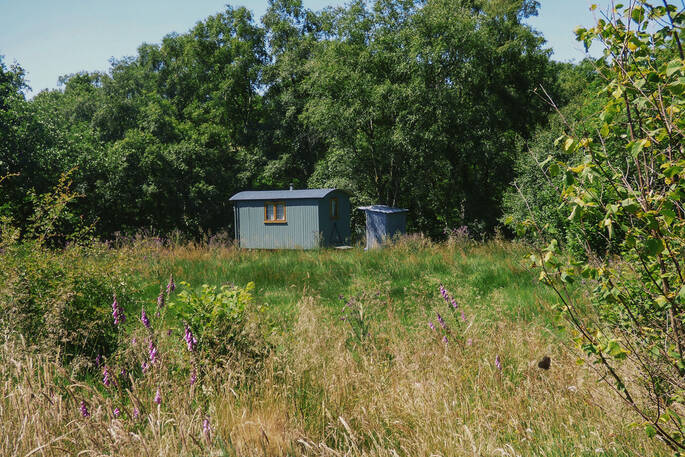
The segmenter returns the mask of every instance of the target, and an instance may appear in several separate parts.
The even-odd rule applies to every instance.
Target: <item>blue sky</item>
[[[144,42],[155,43],[170,32],[184,33],[198,21],[223,9],[226,3],[236,6],[246,6],[259,18],[265,13],[267,0],[68,0],[0,0],[0,55],[4,55],[5,64],[17,62],[26,70],[28,81],[34,94],[43,89],[57,87],[58,76],[83,70],[92,71],[109,69],[109,60],[135,54],[138,46]],[[529,19],[529,24],[542,33],[554,51],[554,59],[563,61],[580,60],[585,56],[581,45],[574,40],[572,30],[579,25],[587,26],[593,24],[593,15],[589,10],[590,0],[540,0],[541,6],[539,16]],[[307,8],[318,10],[329,5],[343,5],[345,0],[303,0]],[[594,0],[595,3],[607,5],[607,0]]]

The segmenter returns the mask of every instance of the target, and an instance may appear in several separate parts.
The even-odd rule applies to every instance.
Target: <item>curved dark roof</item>
[[[320,199],[325,197],[332,192],[340,189],[330,188],[325,189],[310,189],[288,190],[253,191],[242,191],[232,196],[229,200],[232,201],[259,200],[274,200],[297,199]]]

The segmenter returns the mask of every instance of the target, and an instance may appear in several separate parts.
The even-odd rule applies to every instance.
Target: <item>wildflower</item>
[[[190,377],[190,384],[192,387],[197,380],[197,373],[195,369],[193,369],[193,370]]]
[[[107,366],[105,366],[103,370],[103,384],[107,387],[109,387],[111,383],[111,374]]]
[[[148,370],[149,366],[147,362],[143,361],[141,364],[141,368],[143,373],[144,373]]]
[[[468,338],[466,342],[467,346],[472,346],[473,341],[472,338]]]
[[[87,408],[86,402],[82,401],[80,403],[80,412],[83,418],[84,417],[85,418],[90,416],[90,414]]]
[[[467,321],[467,319],[463,310],[461,312],[461,320],[466,323]]]
[[[149,357],[152,364],[156,361],[158,354],[157,348],[152,340],[150,340],[149,345]]]
[[[446,336],[443,336],[442,340],[444,344],[448,344],[448,340]]]
[[[188,323],[184,324],[185,330],[184,338],[187,344],[188,351],[192,352],[197,344],[197,340],[193,335],[191,330],[187,324]]]
[[[495,360],[495,365],[497,369],[501,371],[502,369],[501,361],[500,358],[499,354],[497,354]]]
[[[438,321],[443,329],[447,328],[445,322],[442,317],[438,312],[437,314],[436,312]]]
[[[161,395],[159,388],[158,388],[156,392],[156,394],[154,398],[154,402],[159,405],[160,405],[162,400]]]
[[[441,295],[445,301],[449,304],[451,300],[451,298],[446,288],[441,284],[440,283],[439,290]]]
[[[125,368],[122,368],[120,371],[120,376],[122,377],[126,377],[127,373],[127,372]]]
[[[118,417],[120,414],[120,409],[117,407],[116,406],[113,412],[114,417]]]
[[[134,345],[137,343],[137,338],[135,337],[134,336],[131,340],[131,344]]]
[[[455,299],[453,297],[451,300],[451,304],[455,310],[458,308],[458,305]]]
[[[99,368],[101,366],[103,358],[101,354],[98,354],[95,360],[96,366]]]
[[[209,418],[205,417],[205,418],[203,421],[203,432],[207,440],[210,440],[210,433],[211,429],[210,425]]]
[[[160,309],[164,307],[165,303],[165,299],[163,291],[164,290],[160,290],[160,293],[157,298],[157,304]]]
[[[169,281],[167,285],[166,290],[167,294],[169,294],[175,290],[175,284],[173,279],[173,275],[170,275]]]
[[[133,416],[134,418],[138,418],[139,416],[139,409],[136,407],[134,407],[133,410]]]
[[[144,308],[141,308],[141,315],[140,319],[144,326],[149,329],[151,326],[149,319],[146,313]]]
[[[435,331],[436,330],[434,324],[430,321],[429,320],[428,324],[431,329],[431,330]]]
[[[115,325],[123,324],[125,321],[125,316],[121,308],[120,307],[116,298],[116,294],[113,294],[112,313]]]

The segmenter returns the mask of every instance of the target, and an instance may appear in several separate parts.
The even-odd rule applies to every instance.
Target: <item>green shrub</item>
[[[255,311],[252,307],[253,302],[252,295],[254,283],[250,282],[244,287],[223,285],[219,288],[205,284],[198,289],[193,289],[186,281],[179,284],[183,289],[177,294],[176,299],[169,303],[169,308],[186,323],[196,340],[201,357],[210,359],[215,363],[238,363],[250,365],[261,361],[267,353],[267,346],[258,329],[251,319]]]

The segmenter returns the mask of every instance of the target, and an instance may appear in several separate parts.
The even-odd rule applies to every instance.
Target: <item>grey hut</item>
[[[307,189],[295,190],[276,191],[242,191],[229,198],[234,204],[235,235],[240,247],[245,248],[268,249],[311,249],[323,246],[338,246],[348,244],[350,237],[350,216],[351,208],[348,194],[338,189]]]
[[[373,205],[371,206],[361,207],[357,208],[365,211],[366,217],[366,249],[373,248],[381,246],[384,241],[397,235],[406,233],[406,217],[407,209],[397,208],[381,205]]]

